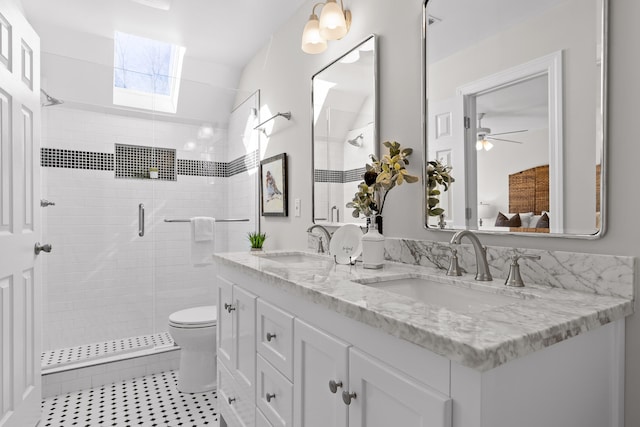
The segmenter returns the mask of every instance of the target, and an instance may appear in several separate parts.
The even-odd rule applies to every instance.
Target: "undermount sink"
[[[496,293],[492,290],[479,290],[444,282],[440,280],[420,277],[411,277],[398,279],[378,281],[371,283],[358,282],[364,285],[409,297],[431,305],[441,306],[456,312],[469,313],[478,312],[514,303],[526,297],[522,295],[507,295],[500,293]]]
[[[298,252],[294,253],[269,253],[253,254],[256,256],[263,258],[269,259],[273,261],[288,265],[308,263],[327,262],[332,262],[331,258],[325,256],[319,255],[315,255],[302,252]]]

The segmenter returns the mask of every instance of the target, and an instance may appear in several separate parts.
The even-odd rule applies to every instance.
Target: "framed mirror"
[[[480,2],[473,0],[425,0],[423,12],[424,142],[425,164],[425,223],[428,228],[451,230],[469,229],[490,233],[514,233],[538,236],[599,237],[604,233],[605,193],[606,18],[607,0],[491,0]],[[437,167],[448,172],[454,180],[446,191],[433,180]]]
[[[365,164],[371,162],[369,154],[379,155],[378,133],[377,68],[376,36],[372,35],[312,76],[311,88],[312,110],[312,122],[313,222],[325,225],[337,226],[347,223],[365,224],[365,219],[353,218],[351,209],[347,209],[345,205],[352,200],[365,171]]]

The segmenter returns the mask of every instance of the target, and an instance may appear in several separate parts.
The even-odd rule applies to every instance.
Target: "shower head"
[[[352,139],[348,139],[347,142],[348,143],[353,146],[358,147],[362,147],[363,143],[363,142],[358,140],[364,140],[363,134],[359,134],[359,135]]]
[[[63,104],[63,101],[58,99],[51,96],[45,91],[41,88],[41,92],[44,96],[46,101],[45,102],[41,102],[41,106],[45,107]]]

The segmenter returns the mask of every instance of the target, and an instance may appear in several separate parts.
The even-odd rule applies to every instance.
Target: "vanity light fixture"
[[[312,13],[304,28],[302,38],[302,49],[305,53],[314,54],[320,53],[325,51],[327,47],[327,40],[337,40],[342,38],[348,33],[351,22],[351,12],[345,9],[341,0],[339,6],[336,0],[328,0],[324,3],[317,3],[313,6]],[[317,6],[322,6],[322,11],[319,19],[315,12]]]

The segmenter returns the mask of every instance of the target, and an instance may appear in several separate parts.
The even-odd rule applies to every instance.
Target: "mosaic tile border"
[[[41,152],[41,167],[48,167],[112,171],[116,169],[117,160],[115,155],[111,153],[94,152],[70,150],[42,147]],[[259,166],[259,152],[257,150],[226,163],[222,162],[200,160],[176,159],[176,165],[174,175],[216,177],[227,178],[242,173]],[[149,167],[141,166],[135,156],[143,156],[148,165],[158,165],[160,161],[172,161],[168,160],[153,159],[153,154],[149,157],[148,149],[135,154],[130,153],[129,162],[122,160],[120,166],[131,171],[130,176],[115,176],[119,178],[132,178],[141,179],[144,173],[139,171]],[[176,178],[168,178],[172,175],[160,167],[159,174],[159,179],[168,180],[176,180]],[[152,149],[155,147],[127,146],[131,147]]]
[[[347,183],[351,182],[362,181],[364,173],[366,172],[366,167],[352,169],[345,171],[338,170],[316,169],[314,171],[314,182],[343,183]]]
[[[110,153],[93,152],[50,148],[42,148],[41,149],[41,166],[48,167],[95,170],[114,171],[114,154]]]

